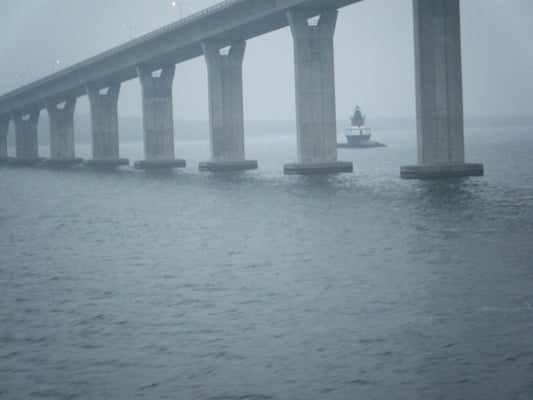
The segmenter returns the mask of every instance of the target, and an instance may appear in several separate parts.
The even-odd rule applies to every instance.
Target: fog
[[[3,31],[0,43],[0,93],[5,93],[30,82],[172,22],[182,15],[187,16],[219,2],[215,0],[192,0],[178,2],[182,7],[172,5],[170,0],[28,0],[22,1],[0,0],[0,25]],[[365,0],[340,10],[335,37],[335,53],[337,113],[341,119],[348,115],[355,104],[360,104],[368,116],[392,118],[414,118],[415,112],[412,0]],[[533,0],[461,0],[464,107],[466,116],[482,117],[493,116],[530,116],[533,109],[533,51],[530,41],[533,37]],[[248,41],[243,67],[245,119],[294,119],[294,75],[291,34],[286,28]],[[176,119],[208,119],[207,73],[204,59],[200,57],[178,65],[174,82],[174,114]],[[126,116],[141,115],[140,84],[135,78],[123,85],[119,102],[119,114]],[[88,101],[85,97],[78,100],[77,113],[89,113]]]

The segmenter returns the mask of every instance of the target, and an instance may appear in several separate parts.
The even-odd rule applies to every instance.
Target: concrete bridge
[[[283,166],[285,173],[311,173],[352,172],[352,163],[337,160],[333,37],[338,9],[363,0],[226,0],[221,3],[6,94],[0,97],[0,162],[9,163],[66,165],[84,162],[75,155],[73,118],[77,97],[88,95],[91,113],[93,159],[85,161],[88,166],[115,166],[129,164],[129,160],[120,158],[117,104],[121,83],[138,77],[141,84],[144,138],[144,160],[134,162],[135,168],[171,168],[185,166],[185,161],[175,158],[172,95],[172,83],[176,64],[204,55],[208,69],[210,145],[210,160],[199,164],[201,170],[233,170],[257,168],[257,161],[245,159],[243,118],[242,65],[247,40],[287,26],[291,29],[294,45],[297,134],[297,162]],[[459,0],[413,0],[415,43],[418,148],[418,165],[402,167],[401,176],[407,178],[483,175],[483,165],[464,163],[464,146]],[[38,156],[37,127],[40,111],[47,109],[50,123],[50,159],[44,160]],[[16,139],[16,158],[7,158],[7,133],[10,122],[14,123]]]

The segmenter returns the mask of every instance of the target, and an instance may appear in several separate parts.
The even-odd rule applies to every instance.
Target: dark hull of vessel
[[[362,142],[369,141],[371,136],[370,134],[360,134],[356,135],[346,135],[347,144],[356,145]]]
[[[385,144],[369,140],[364,140],[366,141],[361,141],[354,143],[337,143],[337,147],[340,148],[367,148],[382,147],[386,147],[386,145]]]
[[[364,127],[353,127],[347,129],[345,135],[346,139],[346,143],[337,143],[337,147],[344,148],[363,148],[382,147],[386,146],[384,144],[370,140],[371,134],[371,129]]]

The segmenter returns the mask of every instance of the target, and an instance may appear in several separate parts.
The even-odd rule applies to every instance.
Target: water
[[[486,177],[429,182],[399,180],[399,167],[416,161],[414,132],[375,132],[374,137],[389,147],[363,150],[341,149],[338,158],[354,162],[356,173],[322,177],[283,176],[282,163],[296,161],[294,136],[255,137],[247,141],[248,158],[259,160],[260,170],[231,174],[197,173],[197,162],[207,160],[207,142],[177,143],[176,154],[187,159],[188,168],[171,173],[154,174],[126,169],[108,173],[83,170],[62,171],[25,168],[0,168],[0,399],[533,399],[533,158],[533,128],[471,129],[467,132],[468,161],[485,163]],[[142,148],[136,143],[122,146],[121,155],[139,160]],[[77,154],[87,157],[91,148],[80,146]]]

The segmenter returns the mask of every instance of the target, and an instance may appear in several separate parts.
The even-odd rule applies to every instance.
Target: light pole
[[[19,80],[20,79],[22,85],[25,85],[26,78],[26,74],[23,72],[16,74],[16,76]]]
[[[127,29],[129,30],[130,40],[134,39],[133,38],[133,32],[137,25],[133,25],[123,24],[123,29]]]
[[[178,6],[179,8],[179,18],[182,19],[183,17],[183,6],[187,5],[189,3],[185,2],[172,1],[171,4],[174,7]]]
[[[56,59],[53,65],[53,72],[55,73],[59,68],[59,66],[61,62],[59,59]]]

